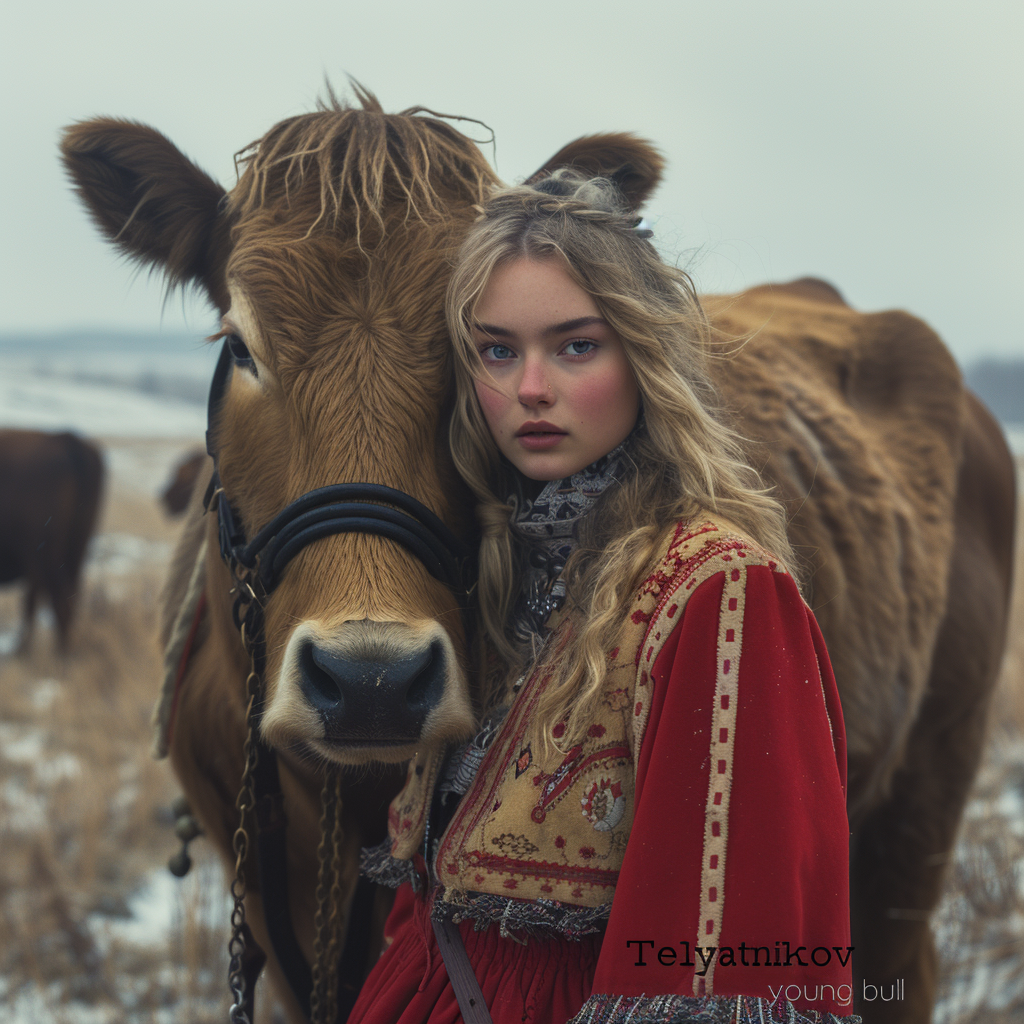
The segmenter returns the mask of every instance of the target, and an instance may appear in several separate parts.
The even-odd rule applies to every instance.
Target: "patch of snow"
[[[205,400],[217,354],[214,346],[196,346],[189,349],[125,351],[98,349],[33,350],[0,349],[0,421],[11,426],[48,430],[72,429],[91,435],[150,437],[189,436],[200,438],[205,427]]]
[[[0,799],[6,807],[2,817],[6,828],[12,831],[29,832],[41,830],[47,821],[47,809],[46,802],[40,795],[29,792],[19,779],[8,778],[0,786]]]
[[[180,896],[180,885],[167,869],[160,869],[150,874],[144,886],[129,901],[130,917],[114,919],[100,913],[91,913],[87,920],[89,929],[98,940],[102,949],[109,948],[109,944],[114,941],[140,946],[147,946],[165,943],[173,926]]]
[[[82,766],[80,760],[74,755],[63,751],[41,760],[35,765],[35,777],[45,785],[52,785],[62,780],[77,777],[82,774]]]
[[[231,904],[220,863],[205,860],[195,866],[184,879],[175,878],[165,866],[150,873],[145,883],[128,902],[129,916],[115,919],[96,911],[88,916],[88,927],[104,951],[114,942],[143,946],[151,946],[166,943],[174,928],[180,924],[187,906],[191,905],[206,927],[219,927],[229,919]],[[211,906],[205,894],[220,889],[226,894],[222,904]]]
[[[76,1024],[112,1024],[124,1018],[114,1007],[107,1005],[89,1005],[80,1001],[69,1003],[64,1002],[64,993],[59,983],[53,983],[44,990],[37,984],[30,984],[20,988],[14,998],[6,1000],[4,1024],[42,1024],[49,1021],[72,1021]]]
[[[62,688],[60,682],[51,678],[46,678],[39,681],[33,689],[31,696],[31,702],[34,709],[41,712],[47,710],[54,702],[60,694]]]
[[[202,436],[205,429],[206,411],[201,403],[146,394],[114,386],[40,376],[30,371],[5,370],[0,385],[0,420],[9,426],[46,430],[75,430],[91,435],[146,437],[183,436]]]
[[[133,442],[110,438],[104,438],[104,455],[111,480],[115,486],[138,493],[156,496],[163,492],[170,481],[173,470],[185,456],[203,448],[203,433],[191,437]]]
[[[0,656],[9,656],[14,654],[20,635],[20,625],[0,628]]]
[[[0,753],[8,761],[14,763],[31,763],[37,761],[41,757],[45,743],[46,735],[44,731],[37,728],[23,729],[12,723],[0,723]]]
[[[1024,996],[1024,977],[1019,966],[1024,947],[1024,915],[1015,910],[990,921],[966,943],[964,926],[977,911],[962,892],[942,904],[934,922],[939,947],[958,949],[958,963],[953,963],[953,977],[945,997],[936,1005],[934,1024],[942,1024],[969,1017],[987,1009],[998,1011],[1019,1003]],[[989,760],[977,782],[978,795],[968,803],[965,814],[966,830],[957,845],[954,855],[959,863],[972,863],[978,884],[997,893],[1007,881],[1014,882],[1024,898],[1024,872],[1011,861],[1009,869],[1016,878],[1003,878],[1004,866],[993,860],[991,850],[985,845],[971,847],[971,830],[979,827],[1003,836],[1009,844],[1019,843],[1024,828],[1024,742],[1001,743],[989,752]]]
[[[169,542],[148,540],[134,535],[122,533],[104,533],[94,537],[90,543],[86,571],[89,578],[97,575],[112,576],[123,576],[133,573],[142,562],[164,562],[170,557],[174,545]]]

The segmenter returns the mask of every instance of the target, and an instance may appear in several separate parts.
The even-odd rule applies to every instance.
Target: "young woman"
[[[460,390],[450,435],[457,464],[479,499],[482,530],[479,595],[484,628],[496,654],[480,735],[437,769],[416,764],[392,810],[390,844],[370,859],[370,873],[401,884],[387,929],[389,945],[364,988],[351,1020],[410,1024],[459,1020],[460,1006],[433,928],[462,945],[494,1022],[830,1021],[851,1011],[844,731],[835,685],[821,636],[793,578],[783,513],[744,459],[739,441],[714,414],[715,396],[703,367],[709,331],[687,276],[663,262],[610,182],[559,172],[537,184],[501,190],[490,199],[459,255],[448,298]]]

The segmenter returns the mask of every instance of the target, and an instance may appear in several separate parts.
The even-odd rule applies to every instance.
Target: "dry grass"
[[[201,840],[192,846],[198,866],[184,883],[174,882],[161,868],[176,848],[168,806],[178,791],[166,765],[149,759],[149,718],[161,671],[156,639],[156,598],[162,567],[141,562],[129,575],[91,577],[79,614],[74,654],[64,663],[51,656],[49,630],[38,631],[34,656],[26,662],[0,656],[0,1008],[0,1018],[19,1024],[115,1024],[140,1021],[188,1021],[197,1024],[226,1020],[226,907],[223,875]],[[1024,801],[1024,586],[1018,588],[1009,651],[993,711],[992,739],[958,851],[940,918],[942,1024],[998,1024],[1024,1020]],[[172,538],[174,529],[146,496],[113,490],[101,528],[109,534],[131,533],[159,546]],[[130,918],[130,910],[174,907],[163,924]],[[16,619],[15,594],[0,593],[0,627]],[[170,891],[161,899],[133,902],[155,878]],[[1017,578],[1024,581],[1024,549],[1018,551]]]
[[[20,1004],[30,1020],[80,1020],[83,1006],[93,1009],[86,1019],[101,1021],[153,1020],[155,1011],[192,1004],[186,1019],[202,1021],[201,1006],[217,1008],[223,988],[219,970],[212,977],[206,967],[221,960],[223,913],[211,925],[208,905],[223,907],[222,879],[208,868],[192,878],[168,927],[136,925],[125,935],[131,901],[141,894],[176,847],[168,806],[178,791],[166,765],[148,757],[149,719],[159,676],[160,655],[156,639],[157,569],[149,568],[133,578],[91,585],[80,608],[73,656],[63,663],[48,653],[50,637],[42,630],[32,660],[6,660],[0,672],[0,788],[3,804],[0,874],[0,974],[7,989],[0,996],[12,1009]]]
[[[1007,649],[991,712],[989,741],[986,756],[964,824],[938,922],[940,941],[940,1012],[936,1017],[945,1024],[993,1024],[1024,1020],[1024,501],[1019,505],[1014,594]],[[1024,459],[1018,459],[1018,481],[1024,479]]]

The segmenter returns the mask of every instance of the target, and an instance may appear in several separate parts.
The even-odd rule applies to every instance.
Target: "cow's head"
[[[232,360],[213,435],[223,487],[250,538],[288,504],[314,488],[362,480],[403,490],[432,510],[470,545],[475,544],[474,510],[447,452],[447,417],[453,388],[443,302],[453,254],[495,176],[473,143],[446,123],[417,110],[387,116],[373,97],[359,91],[360,107],[332,105],[282,122],[240,155],[241,179],[227,193],[154,129],[108,118],[74,125],[65,135],[62,155],[81,197],[108,238],[133,259],[160,269],[171,285],[198,285],[218,310]],[[268,743],[341,763],[406,760],[419,748],[459,738],[471,730],[475,715],[466,670],[466,640],[457,601],[404,547],[378,536],[348,533],[319,539],[295,555],[265,605],[266,701],[261,727]],[[661,162],[649,147],[628,136],[595,136],[569,145],[544,167],[569,164],[613,174],[637,204],[657,183]]]

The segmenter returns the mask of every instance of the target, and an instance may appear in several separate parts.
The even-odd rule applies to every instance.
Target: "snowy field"
[[[177,789],[165,765],[148,759],[148,718],[160,673],[155,635],[156,593],[179,526],[162,512],[156,499],[177,459],[203,443],[205,395],[215,353],[207,349],[146,352],[115,350],[0,351],[0,426],[77,430],[100,441],[108,465],[108,489],[100,527],[90,549],[76,651],[63,663],[52,655],[45,615],[30,660],[11,658],[18,601],[12,591],[0,593],[0,889],[0,1021],[21,1024],[112,1024],[131,1021],[223,1020],[227,912],[221,870],[199,840],[198,867],[182,884],[162,866],[175,850],[169,807]],[[937,921],[942,957],[942,1000],[935,1019],[945,1024],[1024,1020],[1024,648],[1024,611],[1018,601],[1013,647],[996,707],[989,753],[953,864],[949,890]],[[1010,431],[1016,452],[1024,454],[1024,427]]]
[[[96,342],[61,348],[53,341],[0,343],[0,425],[47,430],[74,429],[91,436],[144,438],[193,437],[201,439],[205,428],[205,400],[217,353],[216,347],[197,340],[193,342],[142,344]]]

